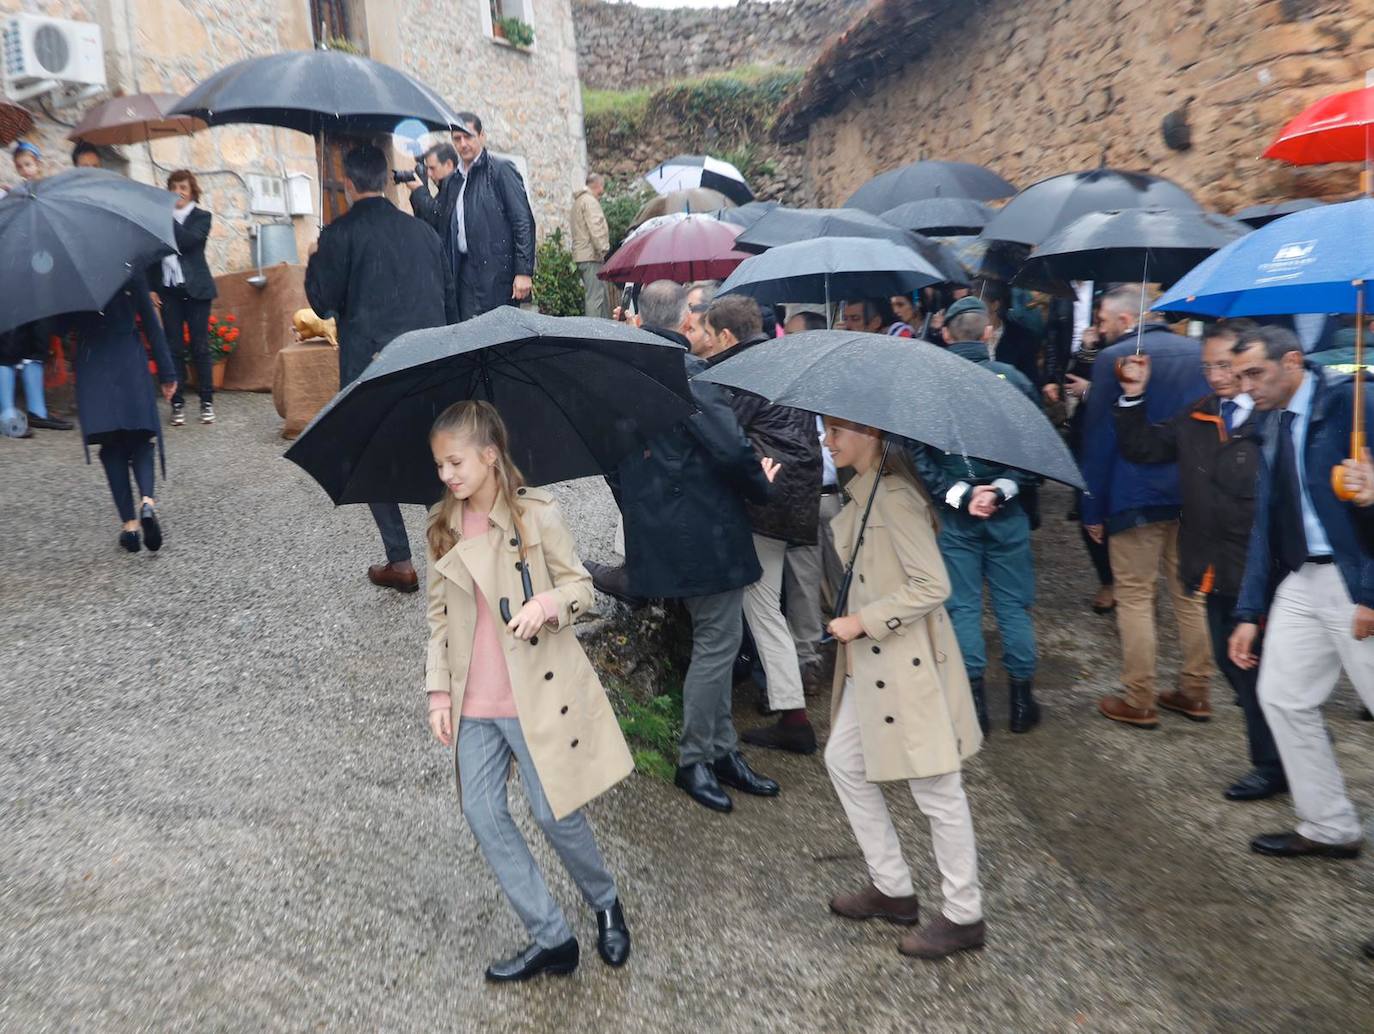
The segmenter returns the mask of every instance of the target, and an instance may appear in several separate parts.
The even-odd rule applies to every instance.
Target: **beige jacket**
[[[634,768],[631,755],[601,684],[574,633],[573,623],[593,605],[592,581],[575,553],[573,540],[550,493],[534,488],[521,488],[528,565],[535,594],[551,591],[557,606],[557,627],[546,627],[528,642],[501,631],[520,726],[555,818],[563,818],[628,776]],[[507,597],[516,611],[523,594],[510,510],[500,501],[490,514],[491,530],[480,538],[462,539],[440,559],[430,558],[427,582],[429,641],[426,669],[426,690],[451,693],[453,728],[458,732],[475,622],[475,585],[496,614],[500,597]],[[461,507],[456,517],[455,531],[462,531]]]
[[[931,522],[930,508],[918,490],[892,474],[882,477],[857,559],[847,610],[861,619],[866,635],[838,649],[831,713],[837,713],[847,670],[852,670],[867,779],[876,782],[921,778],[953,772],[978,751],[982,741],[963,661],[944,603],[950,593],[950,583]],[[854,551],[859,522],[876,474],[871,472],[854,479],[847,487],[848,502],[831,523],[839,556],[846,564]]]
[[[574,262],[600,262],[605,259],[609,250],[609,229],[601,204],[588,188],[584,187],[575,193],[572,215],[572,249]]]

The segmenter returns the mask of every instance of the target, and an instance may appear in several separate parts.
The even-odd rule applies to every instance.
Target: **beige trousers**
[[[1125,700],[1132,706],[1146,710],[1155,707],[1156,693],[1157,634],[1155,624],[1155,606],[1159,576],[1164,575],[1172,601],[1183,660],[1177,686],[1191,700],[1204,702],[1208,700],[1213,667],[1204,598],[1185,589],[1178,575],[1178,521],[1152,523],[1112,534],[1109,540],[1110,561],[1114,579],[1118,628],[1123,656],[1121,678]]]
[[[743,609],[766,676],[769,706],[774,710],[788,710],[806,707],[796,645],[781,608],[781,597],[786,546],[784,541],[755,534],[753,539],[763,574],[759,581],[745,589]]]
[[[911,873],[903,857],[899,840],[879,784],[867,780],[852,679],[847,679],[825,752],[826,767],[866,862],[873,885],[886,896],[905,897],[915,894]],[[959,771],[907,781],[915,803],[930,823],[933,852],[941,874],[944,916],[956,924],[970,924],[983,919],[976,843],[969,805],[962,784]]]

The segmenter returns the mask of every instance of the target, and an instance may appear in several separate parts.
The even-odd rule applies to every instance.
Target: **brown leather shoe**
[[[1251,842],[1252,851],[1273,857],[1293,857],[1312,856],[1348,860],[1360,857],[1363,845],[1361,840],[1343,844],[1330,844],[1311,840],[1295,832],[1258,835]]]
[[[940,959],[961,951],[980,949],[985,945],[985,922],[981,920],[970,924],[956,924],[940,913],[930,922],[907,934],[900,941],[898,950],[902,955],[929,960]]]
[[[417,573],[411,561],[403,561],[370,566],[367,573],[370,581],[380,587],[394,589],[403,593],[411,593],[417,591],[419,585]]]
[[[1203,722],[1210,721],[1213,713],[1207,700],[1196,700],[1188,696],[1181,690],[1159,693],[1157,700],[1158,706],[1183,715],[1192,721]]]
[[[1158,726],[1158,715],[1155,709],[1144,709],[1135,707],[1127,703],[1120,695],[1107,695],[1099,701],[1098,708],[1101,714],[1109,719],[1140,728],[1152,729]]]
[[[1117,606],[1114,593],[1114,587],[1110,585],[1105,585],[1100,587],[1091,602],[1091,609],[1098,614],[1106,614],[1115,610]]]
[[[911,926],[919,923],[919,901],[917,896],[901,897],[890,897],[880,892],[876,887],[870,885],[857,892],[834,896],[828,905],[833,913],[852,920],[882,919],[898,925]]]

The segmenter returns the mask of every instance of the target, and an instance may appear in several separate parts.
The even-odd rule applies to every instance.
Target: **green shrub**
[[[620,187],[609,187],[600,201],[608,224],[611,251],[613,252],[620,247],[629,231],[630,225],[635,216],[645,203],[654,196],[654,191],[641,178]]]
[[[585,296],[581,276],[570,250],[564,242],[563,231],[559,228],[550,233],[538,247],[533,282],[533,297],[541,313],[557,316],[583,315],[585,311]]]
[[[497,22],[505,39],[514,46],[525,48],[530,46],[534,39],[534,31],[531,25],[516,17],[501,17]]]

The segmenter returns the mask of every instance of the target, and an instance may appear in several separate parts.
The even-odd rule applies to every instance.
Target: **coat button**
[[[885,688],[885,681],[879,679],[876,683],[876,687],[880,689]]]
[[[866,580],[864,575],[860,573],[859,577],[859,581],[864,584]]]
[[[524,487],[520,487],[522,488],[517,489],[517,494],[521,496],[525,495],[527,493],[527,489]]]
[[[575,748],[578,746],[579,740],[575,739],[571,743],[571,748]]]
[[[530,640],[530,646],[537,646],[539,641],[537,636],[533,636]]]
[[[883,720],[888,724],[892,724],[896,721],[893,716],[888,716]]]
[[[876,655],[881,653],[880,647],[874,644],[871,648],[872,653]]]
[[[519,547],[519,540],[516,538],[511,538],[509,541],[509,545],[512,547]]]
[[[522,565],[520,561],[516,561],[514,565],[514,566],[516,570],[520,570]]]
[[[921,659],[918,657],[912,659],[913,666],[919,667],[921,663]]]
[[[551,681],[554,677],[554,673],[550,671],[545,673],[544,677],[546,681]]]
[[[560,715],[568,713],[568,707],[569,706],[565,705],[560,708]]]

